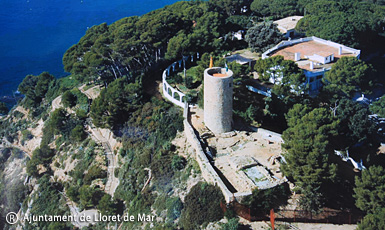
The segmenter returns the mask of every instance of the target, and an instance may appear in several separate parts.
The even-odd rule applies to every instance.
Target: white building
[[[278,20],[274,21],[273,23],[277,25],[277,27],[282,34],[283,34],[285,38],[292,38],[301,34],[295,30],[295,28],[299,20],[303,18],[303,16],[291,16]]]
[[[318,38],[313,36],[314,37],[310,37],[287,41],[283,41],[274,47],[268,50],[262,54],[262,59],[278,55],[283,56],[285,60],[291,60],[296,62],[299,67],[303,70],[307,80],[306,84],[308,85],[309,93],[310,94],[317,92],[322,85],[322,79],[325,73],[330,70],[333,64],[341,57],[347,56],[359,58],[360,56],[360,50],[355,49],[330,41]]]

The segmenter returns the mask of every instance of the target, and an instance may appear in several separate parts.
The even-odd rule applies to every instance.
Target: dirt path
[[[144,170],[148,171],[148,179],[144,185],[141,191],[143,192],[146,187],[150,182],[152,178],[151,169],[147,168],[144,168]]]
[[[3,143],[3,146],[6,147],[12,147],[17,148],[21,150],[30,158],[32,157],[32,152],[31,152],[23,146],[19,145],[16,145],[11,143],[5,138],[2,139]]]
[[[102,146],[103,146],[106,152],[105,153],[108,160],[108,171],[107,169],[108,179],[105,188],[105,192],[109,194],[113,197],[116,189],[118,187],[119,183],[119,179],[115,177],[115,169],[117,166],[117,160],[111,149],[111,148],[108,142],[102,142]]]
[[[90,99],[93,100],[99,96],[101,90],[101,86],[99,85],[98,85],[86,90],[84,90],[84,87],[87,85],[83,84],[85,85],[80,86],[78,89]]]
[[[57,109],[62,107],[61,102],[61,96],[59,96],[55,98],[52,102],[52,110],[50,111],[53,111]]]
[[[105,188],[105,192],[109,194],[113,197],[116,189],[118,186],[120,182],[118,178],[114,176],[115,172],[115,168],[118,167],[118,160],[117,156],[113,152],[113,147],[110,142],[111,136],[110,138],[106,138],[102,133],[99,128],[91,128],[89,127],[88,131],[93,139],[102,145],[105,150],[105,154],[108,161],[107,178],[107,182]],[[112,131],[108,131],[109,134]],[[115,142],[117,143],[116,139]]]

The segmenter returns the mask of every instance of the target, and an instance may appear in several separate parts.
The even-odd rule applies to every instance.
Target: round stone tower
[[[233,98],[233,72],[228,69],[217,67],[212,67],[214,68],[209,68],[204,71],[204,121],[206,126],[215,134],[228,132],[232,130],[232,120]]]

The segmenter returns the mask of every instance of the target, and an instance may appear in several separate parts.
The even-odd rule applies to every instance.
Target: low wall
[[[196,135],[195,134],[194,130],[187,120],[186,118],[184,121],[184,129],[186,137],[188,141],[196,151],[195,156],[194,156],[200,167],[203,178],[209,183],[211,183],[218,186],[221,190],[224,196],[227,203],[228,203],[233,200],[233,193],[231,193],[220,177],[215,170],[204,152],[200,143]]]
[[[313,41],[314,41],[327,45],[337,48],[342,47],[342,50],[345,50],[350,52],[356,54],[358,59],[360,57],[360,53],[361,51],[338,43],[327,40],[312,36],[313,37],[309,37],[303,38],[287,41],[283,41],[266,51],[262,54],[262,59],[265,59],[269,57],[271,53],[282,48],[304,42]]]

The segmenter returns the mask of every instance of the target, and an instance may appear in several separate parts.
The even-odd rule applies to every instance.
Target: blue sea
[[[44,71],[47,71],[57,77],[61,77],[67,75],[64,71],[62,63],[62,59],[63,55],[68,48],[79,41],[89,27],[106,22],[110,24],[122,18],[137,15],[141,15],[164,6],[178,1],[176,0],[87,0],[0,0],[1,4],[0,11],[0,97],[7,95],[11,95],[26,75],[31,74],[37,75]]]

